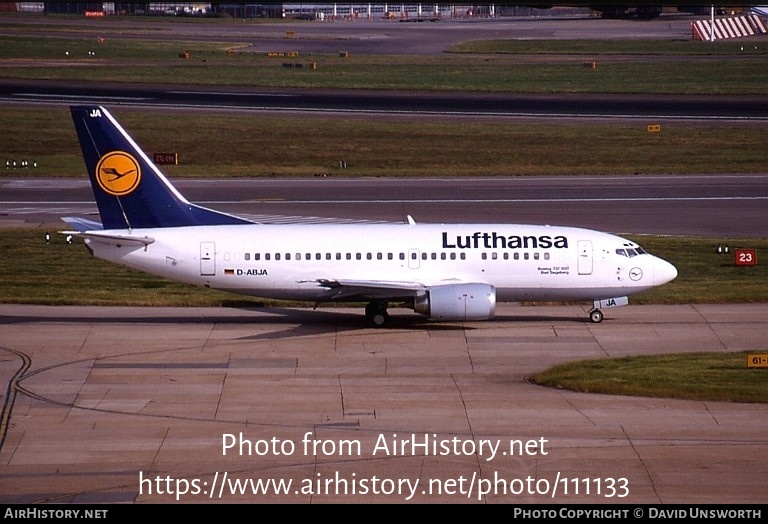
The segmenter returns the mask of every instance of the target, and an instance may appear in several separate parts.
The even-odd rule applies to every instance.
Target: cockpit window
[[[647,254],[647,252],[642,248],[638,246],[634,248],[625,248],[627,249],[620,248],[616,249],[616,254],[627,257],[631,258],[635,256],[643,254]]]

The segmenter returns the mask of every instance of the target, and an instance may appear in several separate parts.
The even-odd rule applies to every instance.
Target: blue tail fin
[[[246,224],[246,220],[191,204],[179,193],[107,110],[100,106],[74,106],[70,108],[104,229],[123,229],[173,227],[203,225]]]

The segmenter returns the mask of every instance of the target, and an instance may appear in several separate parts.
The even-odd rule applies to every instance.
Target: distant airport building
[[[143,15],[210,16],[229,16],[237,18],[286,18],[318,20],[383,19],[406,21],[417,21],[459,18],[474,18],[512,16],[545,16],[589,13],[589,8],[571,7],[541,8],[500,4],[391,3],[353,3],[347,2],[297,3],[185,2],[0,2],[0,11],[34,12],[55,14],[112,15]]]
[[[256,9],[256,15],[277,18],[293,18],[329,20],[348,19],[431,19],[450,18],[458,16],[470,16],[474,14],[475,6],[471,5],[465,5],[410,3],[286,3],[252,4]],[[229,4],[221,3],[216,5],[216,9],[226,11],[232,8],[242,8],[243,4]],[[491,9],[489,5],[480,8],[486,15]]]
[[[540,8],[502,4],[457,4],[435,3],[355,3],[351,2],[297,3],[215,3],[211,4],[213,12],[225,12],[235,17],[293,18],[331,20],[348,19],[386,19],[406,21],[432,20],[473,17],[526,16],[545,16],[557,12],[561,14],[580,14],[589,13],[590,8],[570,7]]]
[[[211,3],[205,2],[74,2],[15,2],[18,11],[37,11],[52,14],[81,14],[86,15],[100,13],[104,15],[195,15],[212,15]]]

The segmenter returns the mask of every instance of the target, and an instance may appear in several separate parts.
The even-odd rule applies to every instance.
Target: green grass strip
[[[750,403],[768,403],[768,369],[747,367],[747,358],[750,353],[765,353],[764,349],[759,351],[731,353],[686,353],[659,355],[635,356],[613,359],[581,361],[561,364],[530,378],[536,384],[588,393],[685,399],[703,401],[716,401]]]
[[[273,177],[306,177],[324,174],[354,177],[474,177],[478,176],[679,174],[692,173],[762,173],[768,163],[768,126],[732,123],[705,124],[697,123],[642,121],[618,121],[614,123],[523,123],[500,120],[472,121],[421,118],[418,122],[381,118],[307,118],[301,115],[236,114],[141,110],[132,108],[108,107],[146,152],[178,152],[179,166],[162,166],[168,177]],[[7,108],[0,112],[0,161],[35,161],[38,167],[27,171],[0,168],[0,177],[84,177],[84,165],[68,108]],[[648,132],[648,124],[660,124],[660,132]],[[346,169],[339,169],[340,160],[346,161]]]

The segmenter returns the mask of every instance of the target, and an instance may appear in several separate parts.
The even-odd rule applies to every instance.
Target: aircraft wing
[[[396,301],[401,300],[406,301],[412,299],[420,293],[432,287],[452,285],[466,283],[466,281],[456,278],[443,279],[432,282],[373,280],[334,279],[318,279],[317,281],[321,286],[329,288],[326,295],[318,301],[350,301],[385,300]]]
[[[418,292],[427,288],[425,284],[417,282],[410,282],[367,280],[329,279],[318,279],[317,281],[321,286],[329,288],[327,295],[319,301],[362,300],[379,299],[392,300],[404,300],[414,297]]]

